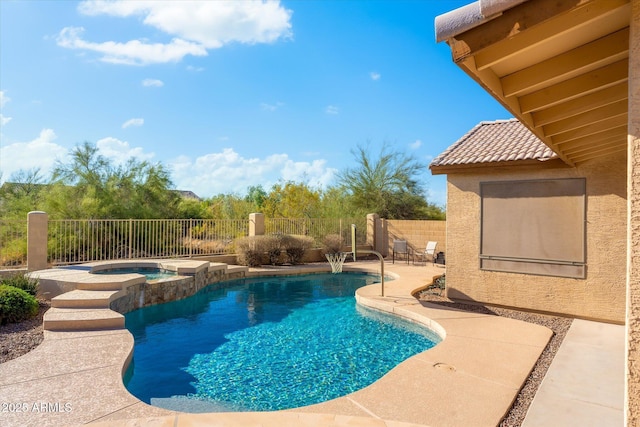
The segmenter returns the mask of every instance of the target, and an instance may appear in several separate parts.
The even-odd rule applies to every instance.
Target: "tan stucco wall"
[[[446,252],[446,221],[442,220],[385,220],[388,255],[391,255],[393,248],[393,242],[395,239],[407,241],[409,246],[415,251],[424,252],[428,241],[437,241],[436,252]]]
[[[624,153],[587,163],[577,168],[545,169],[529,167],[477,170],[472,173],[448,174],[447,226],[447,291],[450,298],[461,299],[544,312],[558,313],[570,316],[619,323],[623,323],[625,318],[626,236],[626,157]],[[479,269],[480,235],[480,181],[494,181],[586,177],[587,195],[587,279],[574,279],[485,271]]]

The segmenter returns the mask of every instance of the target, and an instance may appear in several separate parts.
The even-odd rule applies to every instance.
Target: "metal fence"
[[[0,266],[4,268],[21,268],[26,265],[27,259],[27,220],[0,220]]]
[[[233,243],[236,238],[248,236],[249,220],[198,220],[194,219],[158,220],[49,220],[48,234],[49,246],[48,250],[49,262],[54,265],[59,265],[104,260],[143,258],[171,258],[234,253]]]
[[[235,240],[249,235],[249,219],[237,220],[160,219],[156,220],[132,220],[49,220],[47,243],[48,263],[53,266],[105,260],[144,258],[170,258],[228,254],[235,253]],[[338,219],[293,219],[265,219],[265,234],[278,234],[304,235],[313,237],[317,247],[321,247],[324,237],[329,234],[339,234],[347,246],[351,244],[351,224],[357,224],[357,244],[366,244],[366,218]],[[25,268],[27,263],[27,220],[0,220],[0,268]]]
[[[298,219],[280,218],[265,218],[265,234],[279,234],[302,235],[313,237],[317,247],[322,247],[322,242],[324,237],[330,234],[336,234],[342,237],[344,244],[351,245],[351,225],[355,224],[357,229],[356,238],[357,244],[366,244],[366,217],[361,218],[333,219],[318,219],[302,218]]]

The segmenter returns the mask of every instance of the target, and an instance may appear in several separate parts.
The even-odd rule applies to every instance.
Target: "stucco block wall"
[[[576,168],[559,168],[555,169],[530,167],[481,169],[471,172],[448,175],[447,228],[447,295],[451,298],[544,312],[556,313],[576,317],[618,323],[625,323],[626,241],[626,155],[622,153],[587,163]],[[481,212],[480,182],[492,181],[546,179],[551,178],[586,178],[586,252],[587,268],[586,279],[576,279],[479,270]]]
[[[389,249],[388,253],[391,254],[393,249],[393,241],[396,239],[403,240],[407,240],[409,246],[415,251],[424,251],[428,241],[437,241],[436,252],[446,252],[447,245],[446,240],[446,226],[447,222],[442,220],[385,220],[387,239],[387,244]]]

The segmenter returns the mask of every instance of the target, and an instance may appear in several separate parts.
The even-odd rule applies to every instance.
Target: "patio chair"
[[[395,264],[395,260],[396,254],[404,254],[406,257],[407,263],[408,265],[409,261],[410,250],[406,240],[394,240],[393,245],[393,250],[392,259]]]
[[[432,263],[436,264],[435,263],[436,255],[436,250],[437,242],[433,241],[429,241],[427,244],[424,252],[416,252],[415,256],[419,256],[417,257],[424,258],[426,265],[426,261],[427,257],[431,257]]]

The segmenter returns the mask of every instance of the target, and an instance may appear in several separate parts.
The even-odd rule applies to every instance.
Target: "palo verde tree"
[[[419,177],[427,167],[412,156],[396,151],[390,151],[388,143],[384,143],[377,158],[373,158],[369,151],[369,146],[358,146],[356,150],[352,150],[357,166],[344,170],[337,175],[340,184],[350,196],[352,205],[356,210],[377,213],[383,218],[392,219],[429,219],[433,216],[426,199],[423,186],[419,181]]]
[[[72,150],[70,163],[58,162],[52,174],[52,181],[47,199],[48,209],[52,215],[62,218],[172,218],[177,216],[180,197],[172,188],[172,183],[167,169],[162,164],[153,164],[131,158],[125,164],[116,166],[107,158],[99,154],[96,146],[86,142]]]

